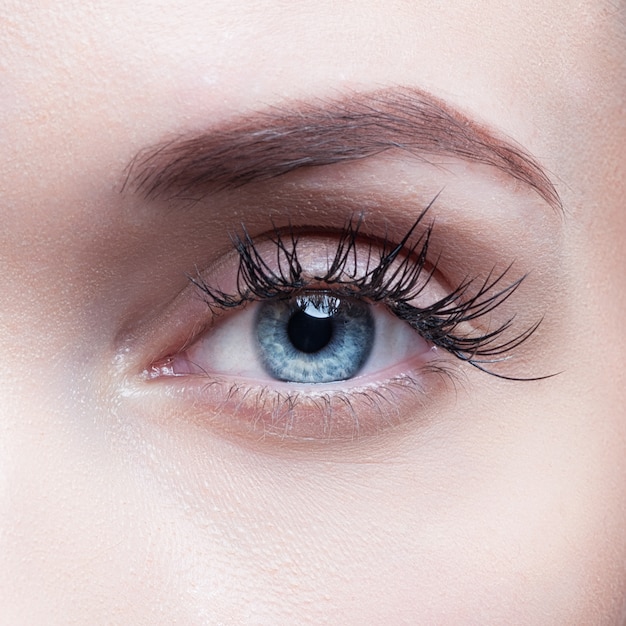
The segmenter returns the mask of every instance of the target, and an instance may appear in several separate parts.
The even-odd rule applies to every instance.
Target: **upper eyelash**
[[[249,302],[277,298],[290,298],[304,291],[310,291],[314,282],[331,288],[338,297],[356,297],[367,301],[384,303],[395,316],[407,323],[428,341],[484,372],[502,379],[519,381],[540,380],[551,376],[520,378],[502,375],[486,367],[507,359],[507,354],[533,336],[542,319],[510,339],[504,334],[512,327],[514,316],[509,318],[495,329],[480,335],[462,336],[454,332],[459,325],[475,320],[493,311],[502,304],[519,288],[525,276],[505,285],[505,280],[512,266],[499,273],[491,271],[474,292],[463,300],[477,280],[468,277],[447,295],[427,307],[421,308],[410,304],[427,286],[437,269],[438,260],[428,267],[427,258],[433,227],[433,221],[412,241],[413,235],[438,197],[435,197],[421,213],[401,240],[395,245],[385,237],[378,245],[379,252],[376,258],[370,241],[364,271],[357,270],[358,241],[362,222],[361,218],[349,220],[339,236],[335,254],[325,274],[305,278],[297,253],[299,238],[291,227],[286,236],[276,227],[270,240],[276,247],[277,269],[272,269],[261,255],[248,231],[242,225],[242,235],[233,235],[232,240],[239,257],[236,294],[230,294],[210,286],[200,275],[188,277],[204,295],[207,305],[212,309],[232,309]]]

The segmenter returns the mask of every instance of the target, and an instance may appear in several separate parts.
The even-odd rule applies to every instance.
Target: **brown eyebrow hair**
[[[531,187],[549,204],[558,208],[562,206],[558,193],[543,169],[526,150],[467,117],[439,99],[420,90],[400,87],[367,92],[355,92],[336,99],[320,99],[309,102],[296,101],[249,114],[241,114],[214,128],[190,135],[181,136],[141,151],[129,164],[123,188],[139,192],[149,199],[165,196],[179,198],[239,187],[254,182],[272,179],[301,168],[336,164],[374,156],[390,150],[402,150],[426,161],[426,155],[450,156],[494,167]]]

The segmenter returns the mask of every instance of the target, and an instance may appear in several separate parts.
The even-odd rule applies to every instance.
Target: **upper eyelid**
[[[318,276],[311,276],[306,280],[337,286],[355,280],[360,270],[359,282],[363,285],[390,270],[396,275],[402,268],[406,270],[408,257],[419,249],[417,265],[420,275],[426,265],[428,248],[432,231],[432,224],[426,225],[424,231],[415,235],[417,229],[439,197],[438,192],[421,212],[401,238],[395,243],[386,237],[378,238],[379,258],[372,263],[372,242],[370,242],[366,265],[359,270],[357,261],[358,251],[357,241],[361,235],[362,218],[358,215],[351,217],[337,234],[338,238],[333,257],[324,273]],[[272,298],[274,290],[283,287],[293,289],[302,280],[303,270],[298,253],[300,236],[289,226],[284,237],[281,229],[274,226],[273,234],[269,235],[269,241],[276,246],[277,258],[277,267],[272,268],[260,253],[255,242],[246,229],[242,226],[242,234],[230,236],[240,261],[237,275],[237,288],[239,299],[220,290],[211,288],[202,278],[200,274],[196,277],[190,276],[191,281],[213,301],[223,308],[237,306],[245,299],[241,286],[250,287],[251,283],[259,284],[259,278],[271,292],[252,295]],[[398,260],[401,254],[408,256],[395,267],[393,262]],[[433,265],[430,275],[437,269]],[[411,277],[405,277],[403,283]]]
[[[415,231],[437,199],[438,194],[425,208],[399,243],[384,241],[377,267],[371,272],[368,259],[363,282],[359,278],[343,279],[343,265],[333,266],[337,258],[348,259],[352,250],[355,256],[355,275],[359,224],[348,223],[340,236],[336,255],[326,276],[313,277],[313,281],[329,282],[328,291],[339,290],[340,297],[355,296],[385,302],[396,316],[407,322],[426,339],[463,361],[486,373],[506,380],[521,381],[538,380],[552,376],[517,377],[502,375],[491,370],[489,366],[507,359],[506,355],[530,338],[539,327],[541,319],[510,337],[506,334],[512,326],[515,315],[480,334],[470,335],[459,334],[456,328],[490,314],[508,300],[518,289],[526,276],[507,282],[511,266],[498,273],[494,269],[482,280],[466,279],[444,296],[423,308],[410,304],[411,300],[419,296],[436,271],[436,264],[426,271],[428,245],[433,228],[432,224],[411,243]],[[214,289],[199,276],[190,280],[205,294],[209,308],[225,309],[238,307],[247,301],[291,295],[299,289],[306,290],[313,287],[300,279],[301,268],[297,252],[299,241],[291,232],[290,242],[284,243],[279,229],[275,228],[274,237],[269,239],[283,256],[291,272],[287,278],[282,266],[279,271],[272,270],[258,250],[255,243],[244,229],[244,236],[234,241],[239,257],[237,293],[233,294]],[[386,270],[382,271],[381,282],[372,279],[378,269],[385,267],[385,259],[390,259],[391,276],[386,276]],[[392,263],[401,252],[408,253],[399,263],[400,274]],[[342,293],[340,289],[349,284],[356,290]],[[417,259],[411,260],[411,255],[417,251]],[[426,278],[419,282],[425,272]]]

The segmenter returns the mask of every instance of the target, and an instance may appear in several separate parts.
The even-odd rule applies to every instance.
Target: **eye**
[[[299,440],[353,439],[400,423],[404,415],[414,414],[421,404],[432,407],[440,399],[442,382],[455,365],[475,368],[507,379],[492,369],[532,335],[537,325],[519,331],[515,329],[514,312],[503,317],[499,312],[524,279],[508,280],[509,269],[480,278],[465,278],[451,288],[440,276],[429,248],[434,225],[422,225],[427,208],[399,243],[362,236],[359,222],[349,222],[338,235],[275,229],[268,236],[252,239],[246,232],[235,238],[236,262],[222,264],[226,271],[190,277],[197,294],[205,301],[208,322],[194,325],[199,328],[184,346],[153,362],[145,372],[150,381],[170,381],[174,391],[206,421],[217,421],[224,430]]]
[[[408,325],[394,316],[383,306],[364,302],[354,297],[337,297],[325,291],[309,291],[294,297],[253,303],[239,311],[231,313],[185,351],[171,359],[169,366],[173,375],[193,374],[226,375],[250,381],[301,383],[316,385],[382,376],[381,382],[398,372],[414,368],[417,358],[424,362],[433,347]]]

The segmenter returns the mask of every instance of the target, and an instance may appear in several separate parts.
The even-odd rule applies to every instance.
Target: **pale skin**
[[[560,2],[247,2],[180,2],[3,3],[0,7],[0,285],[0,379],[0,622],[10,624],[553,624],[626,624],[626,393],[623,313],[626,309],[626,6],[616,1]],[[377,233],[386,227],[396,241],[436,195],[434,245],[442,256],[439,288],[513,264],[513,278],[527,277],[494,320],[514,317],[521,331],[541,319],[539,329],[496,368],[505,376],[545,379],[517,382],[491,376],[441,350],[435,351],[453,377],[427,375],[420,360],[410,374],[424,385],[418,400],[385,401],[391,425],[382,426],[381,413],[362,401],[328,437],[294,423],[271,430],[268,413],[220,398],[226,387],[208,386],[196,376],[169,376],[160,357],[185,357],[188,342],[210,378],[218,344],[205,339],[209,311],[188,280],[190,273],[231,284],[238,268],[229,235],[243,223],[254,238],[288,224],[307,229],[306,263],[316,268],[315,252],[332,246],[347,219],[357,211]],[[421,160],[395,153],[337,165],[300,169],[275,179],[212,194],[183,207],[122,188],[129,164],[138,153],[174,137],[220,127],[231,120],[276,106],[398,87],[425,92],[526,151],[545,171],[560,199],[560,206],[500,169],[444,154]],[[233,354],[246,349],[245,318],[229,312]],[[386,380],[376,361],[363,376],[372,389]],[[276,385],[264,377],[251,367],[243,385]],[[233,377],[231,360],[217,374]],[[392,370],[394,352],[383,350]]]

